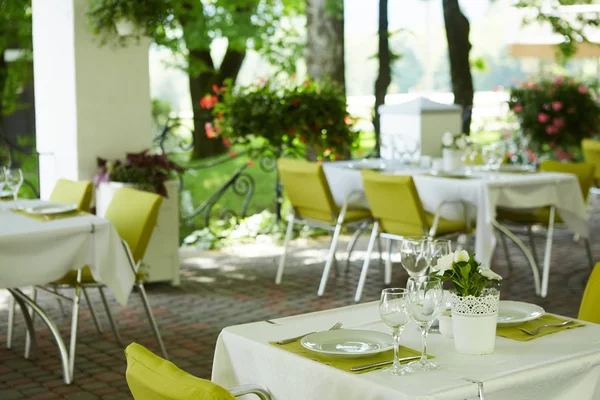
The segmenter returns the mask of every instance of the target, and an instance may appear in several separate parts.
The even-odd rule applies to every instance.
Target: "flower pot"
[[[443,169],[446,171],[453,171],[458,169],[462,167],[462,158],[463,152],[459,150],[444,148],[442,152],[443,160]]]
[[[116,19],[114,23],[117,33],[121,36],[130,36],[136,34],[138,29],[137,25],[131,20],[123,17],[122,18]]]
[[[446,314],[446,312],[443,313],[443,314],[439,316],[439,330],[442,335],[447,338],[452,339],[454,336],[452,323],[452,317],[450,313]]]
[[[463,354],[476,355],[490,354],[494,351],[495,345],[497,318],[499,302],[499,291],[495,289],[485,289],[479,297],[469,296],[463,297],[459,296],[455,293],[451,293],[452,309],[452,323],[454,338],[454,343],[456,351]]]

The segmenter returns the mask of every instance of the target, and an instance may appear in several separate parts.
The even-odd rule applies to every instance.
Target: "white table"
[[[268,390],[276,400],[303,400],[307,399],[348,400],[376,399],[381,400],[426,399],[430,400],[477,399],[477,385],[467,380],[483,382],[486,400],[565,399],[590,400],[600,398],[600,325],[590,324],[586,326],[546,336],[527,342],[523,342],[497,337],[495,353],[484,356],[469,356],[455,353],[452,340],[437,334],[429,334],[428,351],[442,368],[436,371],[419,372],[403,377],[395,377],[382,370],[358,374],[351,374],[272,346],[268,342],[318,330],[325,330],[338,321],[343,322],[345,328],[371,329],[385,332],[383,324],[378,320],[377,303],[367,303],[353,306],[274,320],[275,326],[264,321],[225,328],[218,338],[213,366],[212,380],[225,387],[250,383],[256,384]],[[412,322],[407,327],[401,339],[402,344],[420,350],[420,336]]]
[[[54,220],[42,221],[11,211],[15,204],[11,201],[0,201],[0,288],[9,289],[23,310],[29,330],[32,331],[28,313],[23,307],[24,302],[31,306],[47,324],[57,342],[61,355],[66,384],[71,382],[72,372],[68,365],[68,353],[56,326],[39,306],[38,306],[18,288],[26,286],[43,285],[59,279],[70,271],[89,266],[95,280],[106,285],[120,304],[125,305],[134,283],[135,277],[126,251],[116,230],[108,220],[91,215],[79,215]],[[39,200],[23,200],[18,203],[25,208],[45,203]]]
[[[498,225],[495,219],[497,207],[528,209],[554,205],[566,225],[577,234],[585,238],[589,237],[588,215],[576,175],[559,173],[520,173],[474,172],[470,179],[456,179],[428,175],[428,170],[412,167],[390,166],[382,173],[405,175],[412,175],[425,210],[434,214],[439,211],[440,215],[446,219],[460,221],[465,220],[462,207],[450,204],[441,205],[448,202],[462,202],[472,205],[475,209],[473,213],[476,221],[475,244],[475,256],[485,265],[490,266],[496,242],[493,228]],[[349,192],[364,190],[360,170],[348,168],[348,161],[324,163],[324,170],[335,201],[341,206]],[[355,206],[369,207],[365,200]],[[536,290],[539,294],[540,289],[538,284]],[[550,261],[548,256],[545,265]],[[549,264],[543,267],[549,268]]]

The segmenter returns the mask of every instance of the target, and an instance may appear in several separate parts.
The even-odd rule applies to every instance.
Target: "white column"
[[[33,40],[37,150],[40,154],[40,188],[42,198],[47,198],[57,178],[80,179],[91,179],[95,173],[97,157],[112,159],[124,157],[126,152],[137,152],[149,147],[152,139],[151,104],[149,81],[149,42],[145,39],[140,42],[131,40],[127,47],[105,46],[99,48],[99,42],[89,31],[85,14],[86,0],[33,0],[32,6],[33,22]]]

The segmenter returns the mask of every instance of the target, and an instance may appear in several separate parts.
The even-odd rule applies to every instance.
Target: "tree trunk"
[[[388,0],[379,0],[379,7],[378,50],[379,73],[375,83],[375,105],[373,122],[375,130],[375,135],[376,143],[375,147],[376,155],[379,156],[381,143],[380,137],[381,133],[379,107],[385,103],[385,98],[389,84],[391,83],[391,55],[389,45],[388,22]]]
[[[204,109],[200,107],[200,99],[208,94],[213,94],[212,85],[222,86],[226,79],[236,80],[245,57],[245,51],[228,50],[218,71],[214,67],[212,59],[208,50],[190,51],[189,57],[193,59],[189,61],[196,64],[201,63],[209,69],[194,76],[189,75],[190,94],[192,103],[194,118],[194,141],[193,158],[204,158],[222,154],[226,149],[222,142],[219,138],[214,139],[210,139],[206,136],[205,129],[206,123],[212,123],[214,119],[210,110]]]
[[[345,90],[344,43],[344,9],[343,0],[306,0],[307,34],[306,55],[307,71],[309,76],[316,80],[327,78],[339,83]]]
[[[449,55],[452,86],[455,99],[454,103],[462,106],[463,110],[462,127],[463,133],[469,134],[470,130],[474,91],[469,59],[469,54],[471,49],[471,45],[469,41],[470,25],[468,20],[461,11],[458,0],[443,0],[444,19],[445,23]]]

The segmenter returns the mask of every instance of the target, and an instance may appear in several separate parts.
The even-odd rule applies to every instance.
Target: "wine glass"
[[[402,241],[400,252],[401,263],[403,267],[411,277],[417,277],[425,274],[428,267],[427,255],[428,251],[427,245],[430,240],[426,237],[405,237]]]
[[[424,276],[422,277],[410,277],[407,283],[408,295],[408,308],[410,317],[418,325],[422,335],[422,354],[420,360],[409,364],[409,368],[427,371],[440,368],[439,366],[427,359],[427,334],[433,322],[440,314],[443,302],[443,291],[441,279],[436,277]]]
[[[392,333],[394,344],[394,360],[393,365],[386,370],[393,375],[404,375],[410,373],[411,369],[400,364],[398,352],[400,343],[400,337],[409,321],[409,317],[407,307],[407,290],[402,288],[389,288],[382,291],[379,307],[379,313],[381,318],[384,323]]]
[[[15,205],[17,209],[21,209],[18,202],[18,193],[21,186],[23,182],[23,174],[21,169],[13,169],[5,168],[4,170],[6,186],[7,184],[13,194]]]
[[[451,241],[444,239],[437,239],[429,242],[429,250],[427,255],[428,259],[428,266],[430,267],[435,266],[440,258],[451,253]]]
[[[482,156],[488,170],[492,170],[495,165],[497,161],[496,162],[497,153],[493,145],[489,145],[484,147],[483,146],[482,155]]]

